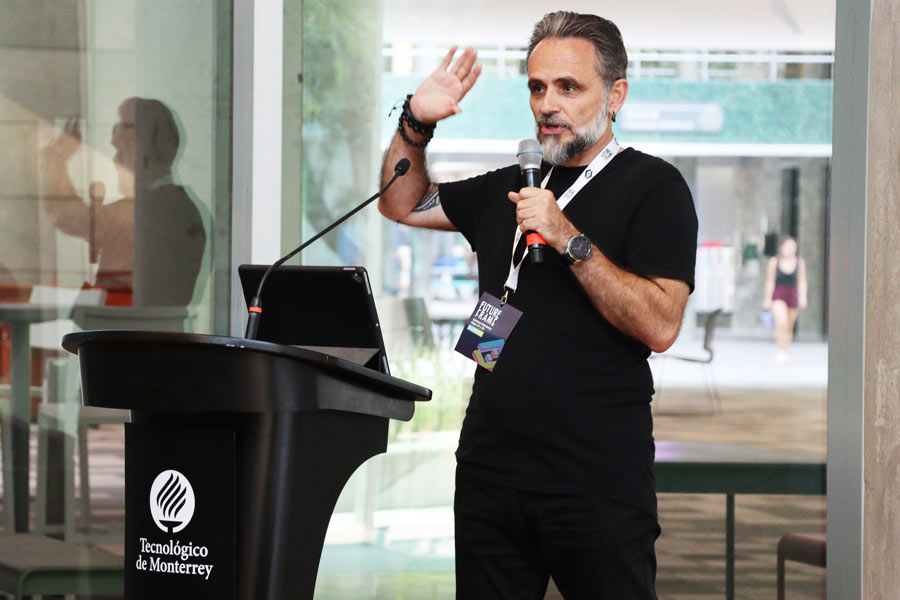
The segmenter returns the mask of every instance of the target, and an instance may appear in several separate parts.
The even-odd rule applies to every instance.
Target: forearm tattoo
[[[414,207],[412,212],[422,212],[427,211],[441,204],[437,185],[432,185],[417,205]]]

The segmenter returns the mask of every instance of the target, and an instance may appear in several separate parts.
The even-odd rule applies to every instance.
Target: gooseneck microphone
[[[522,187],[540,187],[540,173],[542,157],[542,152],[539,142],[534,139],[524,139],[519,142],[517,153],[517,159],[520,166]],[[529,257],[533,264],[543,263],[545,259],[546,242],[540,234],[534,231],[526,231],[526,244]]]
[[[263,287],[270,273],[278,267],[342,223],[382,195],[394,182],[398,178],[406,174],[410,167],[410,161],[406,158],[402,158],[395,164],[393,176],[380,190],[337,220],[268,267],[261,278],[255,294],[251,300],[248,310],[248,320],[245,334],[245,338],[249,340],[256,339],[259,322],[262,313],[261,298]]]

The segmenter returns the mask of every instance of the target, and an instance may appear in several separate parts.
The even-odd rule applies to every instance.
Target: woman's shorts
[[[797,289],[792,286],[777,286],[773,293],[773,302],[780,300],[785,302],[789,308],[798,308],[798,296]]]

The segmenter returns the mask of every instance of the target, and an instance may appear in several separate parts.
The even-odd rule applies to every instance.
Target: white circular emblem
[[[174,470],[167,470],[162,472],[155,478],[150,491],[150,510],[154,521],[159,528],[167,533],[177,533],[184,529],[192,519],[195,508],[195,496],[191,485],[187,478],[179,472]]]

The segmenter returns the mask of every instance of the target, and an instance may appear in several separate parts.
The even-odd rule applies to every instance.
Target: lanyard
[[[561,212],[571,201],[590,181],[595,175],[605,168],[620,150],[620,146],[614,136],[607,146],[597,155],[576,180],[557,200]],[[515,265],[514,258],[515,250],[523,233],[517,226],[513,243],[509,274],[504,285],[505,290],[502,300],[503,304],[507,301],[509,294],[515,292],[518,284],[519,271],[527,255],[527,250],[523,255],[519,263]],[[541,188],[546,188],[554,169],[552,167],[541,183]]]

